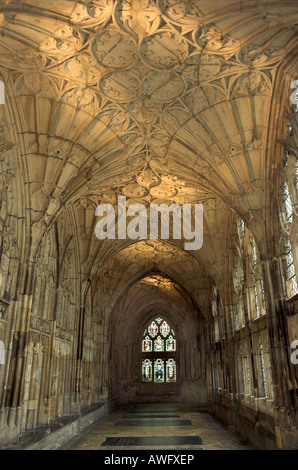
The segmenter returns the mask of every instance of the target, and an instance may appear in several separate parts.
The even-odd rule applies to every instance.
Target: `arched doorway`
[[[207,403],[206,378],[206,359],[203,320],[198,311],[191,307],[173,281],[167,280],[167,287],[147,281],[153,277],[147,277],[135,283],[122,295],[113,311],[111,325],[109,396],[120,403],[169,402],[194,402],[203,404]]]

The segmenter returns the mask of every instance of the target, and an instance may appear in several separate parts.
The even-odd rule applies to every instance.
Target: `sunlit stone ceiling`
[[[268,151],[267,140],[276,72],[287,56],[296,60],[298,14],[296,1],[251,1],[169,0],[19,1],[1,0],[0,5],[0,71],[6,85],[7,105],[1,116],[1,149],[6,155],[2,162],[3,182],[9,172],[17,176],[18,195],[15,199],[29,218],[34,241],[41,238],[55,220],[63,221],[68,210],[72,215],[67,219],[79,237],[82,266],[87,266],[85,275],[96,266],[102,266],[118,253],[123,253],[123,259],[142,264],[145,258],[152,262],[151,250],[162,261],[168,256],[175,257],[176,248],[161,250],[160,244],[144,244],[142,258],[136,258],[137,247],[129,248],[129,241],[101,242],[94,235],[96,205],[102,202],[116,203],[119,195],[127,196],[128,203],[139,202],[145,205],[155,202],[204,204],[204,244],[201,250],[191,254],[206,266],[212,276],[222,278],[227,268],[224,261],[231,229],[236,224],[231,208],[242,217],[262,241],[267,171],[273,157]]]

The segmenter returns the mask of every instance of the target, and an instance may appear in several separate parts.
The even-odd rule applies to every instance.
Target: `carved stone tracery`
[[[287,86],[279,77],[286,58],[293,57],[297,20],[294,2],[287,1],[279,11],[275,2],[239,2],[239,8],[224,0],[216,10],[212,2],[176,0],[93,0],[50,2],[3,0],[0,4],[0,73],[6,87],[6,105],[1,108],[0,129],[1,199],[0,203],[1,241],[0,323],[15,322],[5,329],[22,338],[29,337],[28,350],[13,351],[16,369],[33,372],[24,379],[33,386],[28,418],[38,409],[39,417],[31,423],[45,424],[60,413],[67,400],[74,406],[73,390],[68,383],[66,397],[59,392],[59,375],[67,371],[84,406],[106,397],[108,356],[107,341],[110,316],[113,308],[128,286],[151,271],[165,273],[179,282],[179,289],[191,293],[193,304],[209,322],[211,280],[215,282],[229,309],[231,285],[240,297],[243,285],[240,279],[232,281],[229,238],[235,235],[236,212],[256,236],[261,255],[266,259],[269,235],[266,215],[276,191],[269,176],[281,162],[271,130],[284,116],[280,85]],[[129,203],[204,204],[204,243],[202,249],[190,254],[185,252],[181,241],[122,241],[109,244],[96,239],[94,232],[96,206],[103,201],[116,205],[118,196],[126,196]],[[39,407],[35,407],[37,378],[41,372],[41,362],[44,366]],[[287,136],[283,140],[287,147],[296,151],[294,139]],[[90,386],[91,380],[98,380],[100,392]],[[13,368],[7,384],[14,384]],[[158,275],[149,278],[154,285]]]

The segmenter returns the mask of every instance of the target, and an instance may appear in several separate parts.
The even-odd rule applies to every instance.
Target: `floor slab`
[[[148,404],[150,405],[136,405],[117,408],[63,445],[59,450],[129,450],[156,449],[169,450],[254,450],[253,446],[247,443],[242,437],[228,429],[211,414],[196,406],[176,404],[178,405]]]

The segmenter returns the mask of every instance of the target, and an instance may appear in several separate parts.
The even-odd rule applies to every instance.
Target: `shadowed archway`
[[[198,310],[189,306],[190,295],[169,278],[160,274],[150,274],[138,281],[128,288],[118,301],[112,313],[111,320],[110,379],[110,396],[122,404],[138,402],[165,402],[169,401],[184,402],[195,402],[206,405],[207,401],[206,376],[205,364],[206,358],[203,318]],[[166,319],[175,332],[175,338],[177,342],[177,381],[173,383],[144,383],[141,376],[142,354],[142,346],[143,334],[149,322],[158,317]]]

